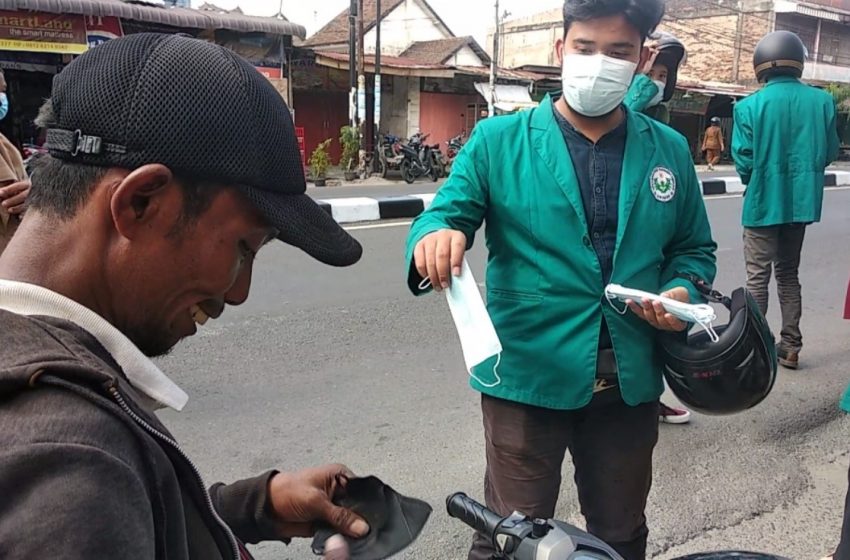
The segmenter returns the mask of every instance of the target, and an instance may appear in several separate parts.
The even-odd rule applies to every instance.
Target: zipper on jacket
[[[196,479],[200,486],[206,499],[206,504],[214,519],[224,531],[231,546],[231,550],[234,560],[240,560],[241,556],[238,545],[235,538],[230,529],[217,513],[213,505],[211,497],[205,486],[199,470],[191,460],[175,441],[152,426],[137,414],[127,405],[125,400],[116,387],[112,386],[108,388],[114,399],[121,408],[126,413],[147,432],[156,438],[166,443],[176,451],[186,462],[191,467]]]

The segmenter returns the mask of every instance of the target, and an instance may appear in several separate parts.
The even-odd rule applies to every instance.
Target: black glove
[[[423,501],[403,496],[374,476],[360,478],[353,478],[340,485],[339,495],[334,497],[333,502],[337,505],[350,509],[362,517],[369,525],[370,531],[366,536],[358,539],[346,538],[350,551],[350,560],[384,560],[406,548],[417,538],[432,512],[431,506]],[[313,552],[318,555],[323,555],[326,541],[337,532],[329,528],[323,528],[316,532],[312,545]]]

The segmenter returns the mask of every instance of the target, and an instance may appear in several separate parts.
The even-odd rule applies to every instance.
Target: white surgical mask
[[[666,86],[664,82],[657,80],[651,80],[657,86],[658,90],[656,94],[649,103],[648,107],[652,107],[656,106],[662,102]]]
[[[464,258],[461,275],[453,278],[450,286],[445,292],[449,306],[460,340],[465,363],[469,375],[484,387],[491,388],[500,384],[501,380],[497,371],[500,361],[502,346],[495,330],[467,261]],[[493,356],[497,358],[492,370],[494,381],[484,381],[473,373],[473,367],[482,364]],[[429,283],[427,279],[419,287],[426,288]]]
[[[564,98],[567,104],[576,112],[587,117],[598,117],[610,113],[622,103],[626,95],[637,68],[637,63],[609,57],[601,54],[590,55],[572,54],[565,54],[563,58],[562,81]]]

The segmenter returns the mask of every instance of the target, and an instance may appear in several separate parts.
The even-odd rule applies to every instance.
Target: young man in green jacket
[[[781,340],[778,346],[779,363],[792,370],[798,367],[802,341],[800,326],[802,306],[798,271],[806,225],[820,221],[822,207],[825,168],[838,157],[839,147],[834,99],[828,93],[800,82],[807,51],[799,37],[787,30],[767,34],[759,43],[754,54],[755,71],[759,81],[765,84],[762,89],[735,105],[732,153],[741,181],[747,186],[743,206],[744,246],[748,280],[747,289],[752,293],[762,312],[766,314],[769,296],[768,287],[773,268],[775,272],[782,317]]]
[[[687,301],[700,297],[686,275],[712,283],[715,273],[715,248],[687,140],[671,129],[621,105],[639,64],[650,55],[642,44],[663,17],[661,0],[566,0],[564,7],[565,36],[554,47],[563,64],[563,97],[545,100],[534,110],[480,122],[430,207],[415,221],[409,234],[406,254],[409,289],[419,295],[424,278],[440,291],[460,274],[464,256],[482,222],[486,221],[488,311],[503,346],[503,353],[476,366],[471,386],[481,392],[486,451],[485,498],[488,505],[503,515],[516,509],[536,518],[555,514],[565,453],[569,449],[575,468],[578,494],[588,530],[613,546],[628,560],[643,560],[648,532],[644,510],[651,482],[652,453],[658,436],[658,400],[663,388],[660,359],[654,345],[661,331],[683,331],[687,326],[648,302],[631,303],[632,313],[619,314],[603,295],[609,281]],[[476,536],[469,559],[491,559],[495,552],[485,537]]]

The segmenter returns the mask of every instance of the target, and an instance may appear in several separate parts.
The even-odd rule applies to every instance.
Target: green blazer
[[[732,155],[742,182],[747,186],[744,201],[742,222],[745,227],[762,227],[793,223],[811,223],[820,221],[822,206],[825,168],[838,157],[839,147],[834,99],[829,93],[803,83],[792,77],[779,77],[771,80],[759,91],[735,104],[732,143]]]
[[[606,319],[616,355],[623,398],[630,406],[657,399],[663,391],[661,364],[655,346],[657,331],[630,312],[620,316],[606,301],[601,269],[589,237],[579,187],[565,141],[553,114],[553,103],[548,97],[534,110],[481,121],[454,163],[452,172],[427,210],[414,221],[407,240],[406,267],[409,287],[414,294],[423,293],[412,259],[415,244],[427,234],[447,227],[465,232],[470,247],[482,222],[486,222],[486,244],[489,252],[486,275],[487,307],[504,349],[498,370],[502,383],[490,389],[470,380],[472,387],[494,397],[554,409],[577,409],[589,403],[593,394],[601,321]],[[619,210],[619,223],[612,282],[657,293],[678,286],[688,287],[693,301],[700,298],[692,285],[676,275],[689,273],[712,283],[715,275],[715,250],[700,187],[685,139],[673,130],[635,112],[627,111],[627,134]],[[476,367],[475,374],[485,381],[494,381],[495,358]]]

